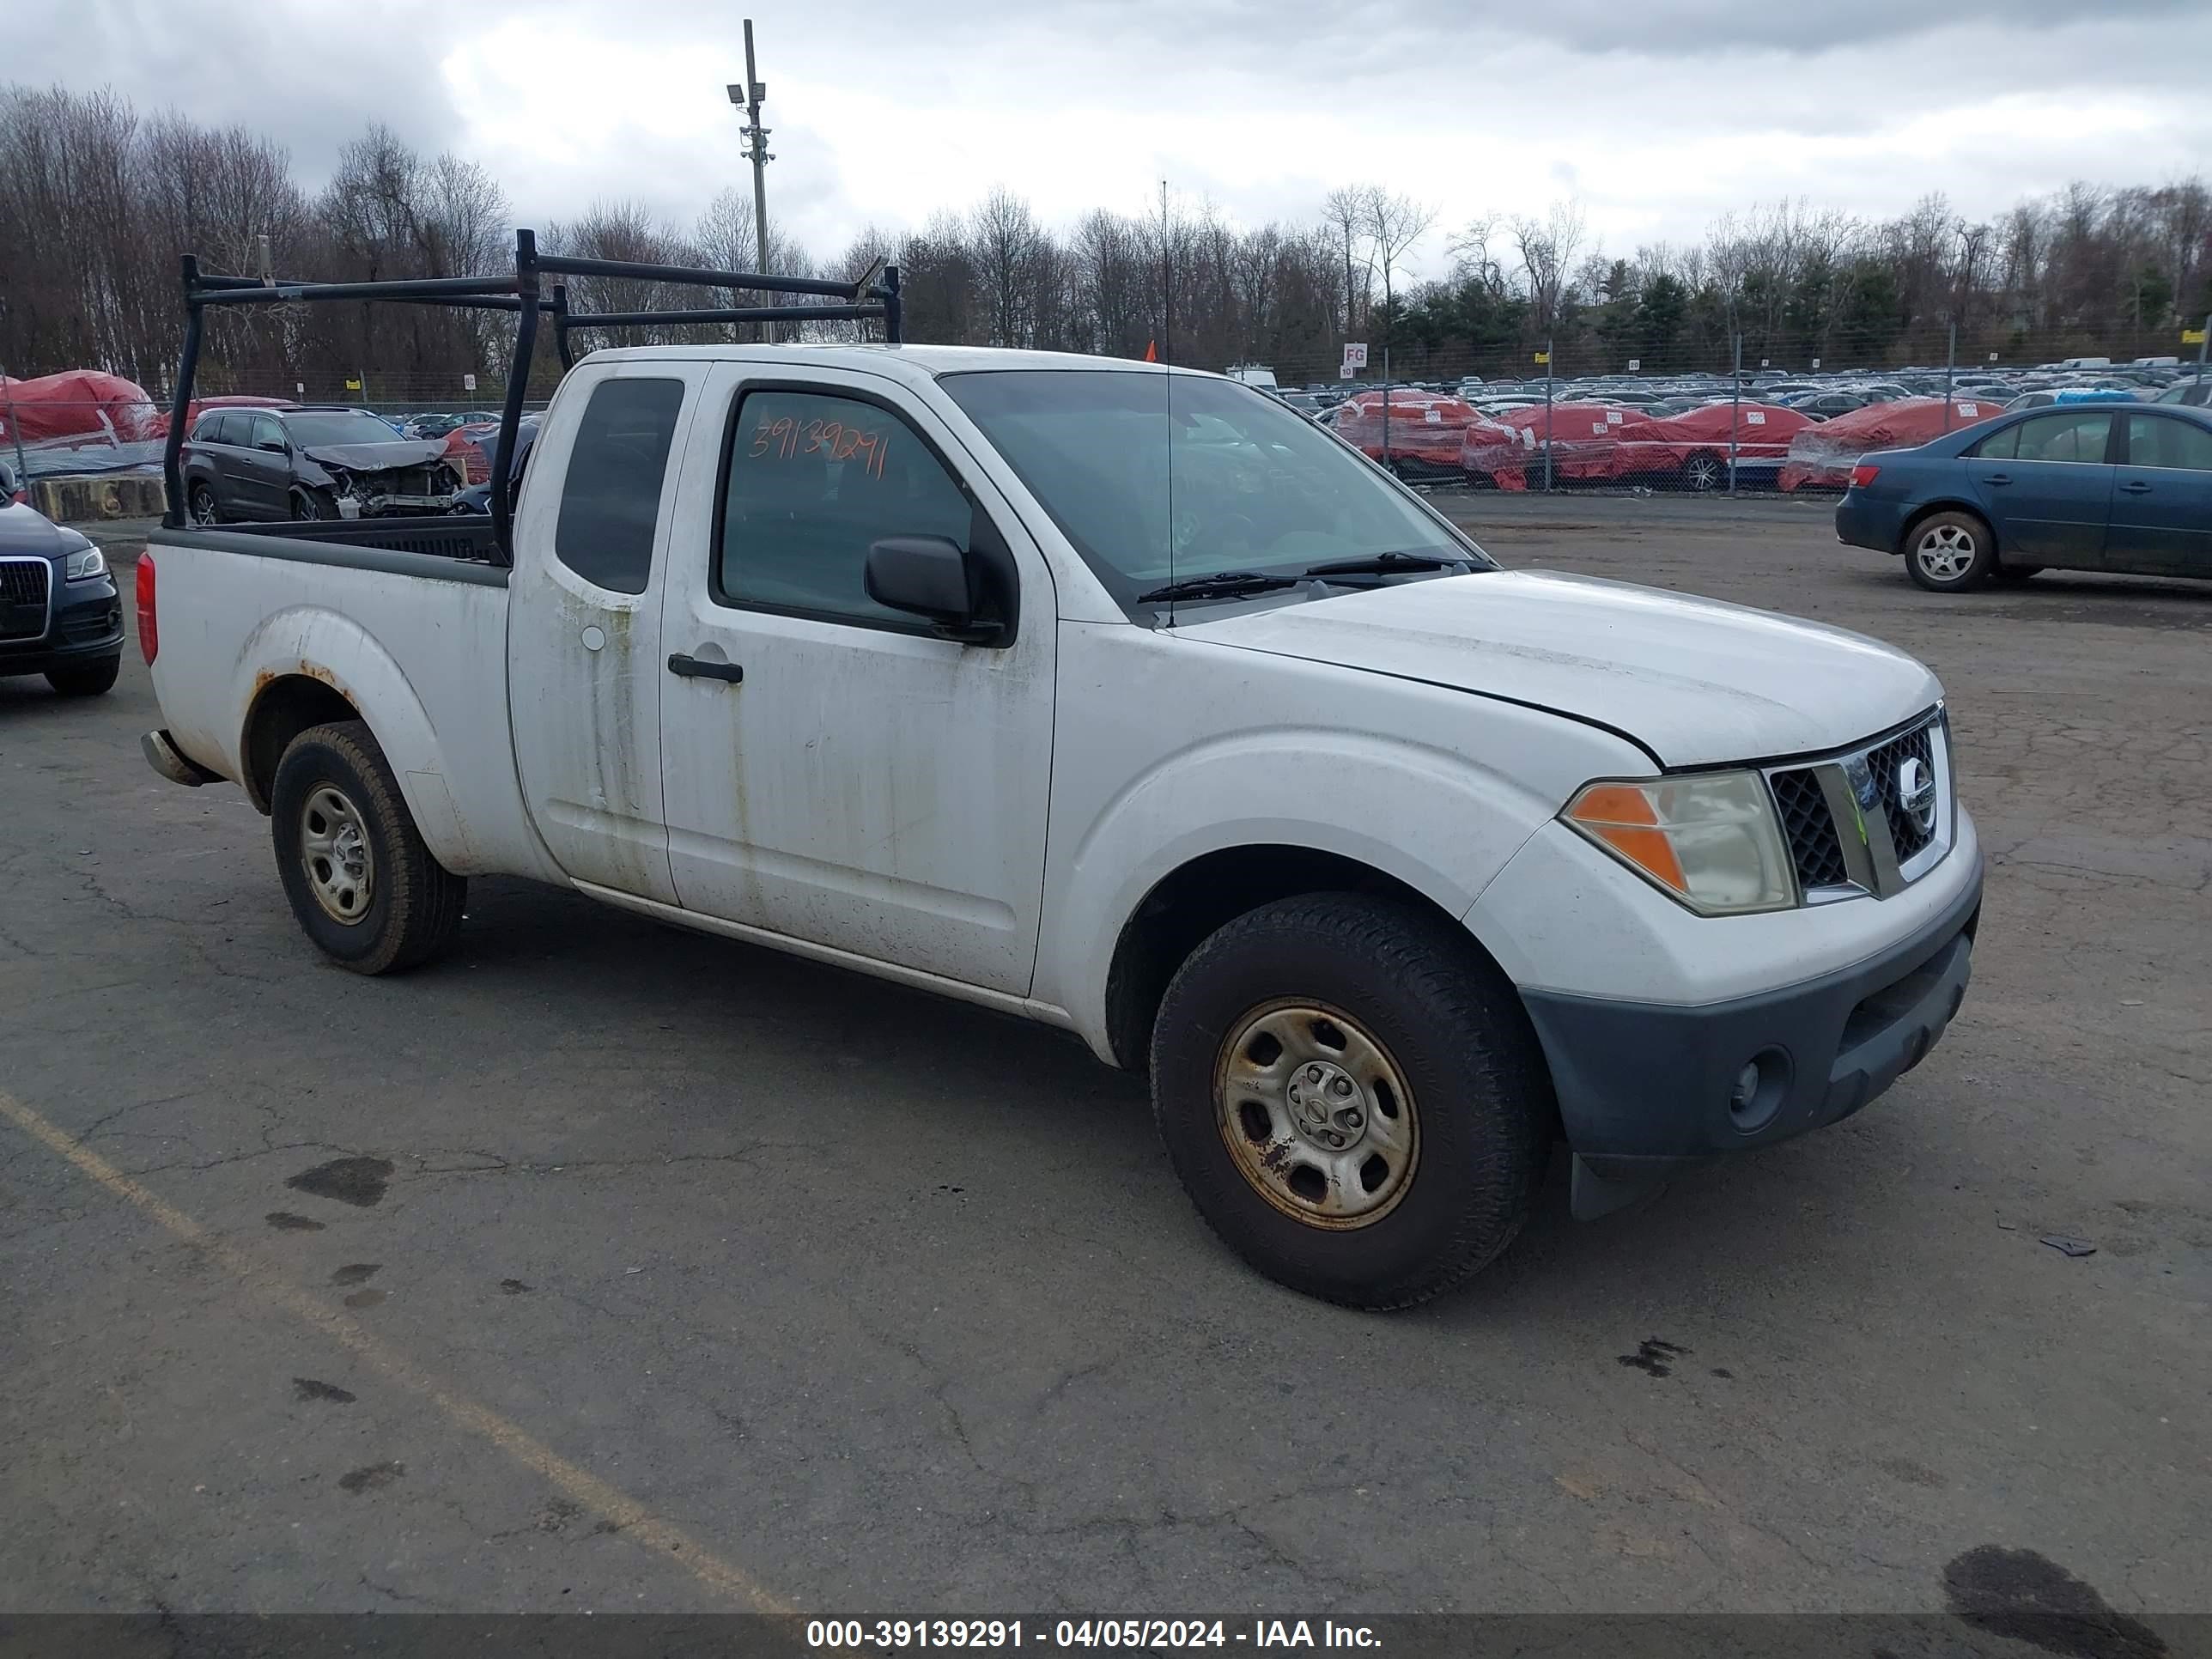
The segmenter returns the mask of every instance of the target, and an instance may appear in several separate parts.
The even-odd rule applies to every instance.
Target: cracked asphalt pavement
[[[175,789],[145,769],[136,740],[159,716],[135,648],[111,696],[65,703],[33,680],[0,683],[0,1606],[14,1610],[721,1610],[752,1594],[826,1614],[1942,1608],[1980,1563],[2045,1562],[2130,1616],[2212,1610],[2212,1204],[2211,586],[2050,574],[2023,589],[1941,601],[1908,586],[1894,561],[1837,547],[1817,506],[1439,496],[1508,562],[1618,576],[1804,614],[1891,639],[1933,663],[1952,694],[1962,783],[1992,860],[1973,990],[1943,1044],[1890,1094],[1844,1125],[1686,1181],[1635,1212],[1573,1224],[1558,1170],[1526,1237],[1471,1289],[1408,1316],[1370,1318],[1308,1302],[1253,1277],[1209,1239],[1157,1151],[1142,1088],[1051,1032],[509,881],[475,883],[460,947],[431,970],[363,981],[321,961],[286,911],[263,821],[233,788]]]

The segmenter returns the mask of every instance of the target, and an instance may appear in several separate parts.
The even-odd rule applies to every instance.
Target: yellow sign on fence
[[[2185,344],[2203,344],[2206,341],[2206,330],[2201,329],[2185,329],[2181,335],[2181,342]]]
[[[350,391],[358,391],[362,389],[362,384],[359,380],[349,379],[344,381],[344,389]]]
[[[1549,364],[1551,358],[1551,354],[1547,351],[1540,351],[1534,354],[1534,361],[1536,364],[1542,365]]]

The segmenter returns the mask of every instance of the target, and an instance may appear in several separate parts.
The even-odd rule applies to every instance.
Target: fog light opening
[[[1787,1055],[1778,1048],[1767,1048],[1752,1056],[1739,1068],[1728,1097],[1729,1119],[1740,1133],[1751,1133],[1766,1127],[1776,1116],[1788,1091],[1790,1071]]]

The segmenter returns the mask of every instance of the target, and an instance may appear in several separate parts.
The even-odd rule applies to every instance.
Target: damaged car
[[[279,410],[220,409],[209,410],[194,424],[182,455],[186,511],[193,523],[205,526],[230,521],[303,521],[446,513],[461,482],[445,456],[442,441],[399,439],[392,427],[368,410],[343,407],[305,407]]]

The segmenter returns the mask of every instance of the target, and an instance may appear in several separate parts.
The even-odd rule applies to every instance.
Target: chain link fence
[[[2175,330],[2162,350],[2088,349],[2072,333],[2010,334],[1999,343],[1948,326],[1866,339],[1793,339],[1788,351],[1761,335],[1653,345],[1589,337],[1541,345],[1365,342],[1364,362],[1346,368],[1357,352],[1279,354],[1270,362],[1200,364],[1265,386],[1413,483],[1520,492],[1742,493],[1840,489],[1857,453],[1923,442],[2025,401],[2202,399],[2205,329]],[[170,415],[163,391],[89,371],[0,379],[0,466],[12,491],[26,491],[43,478],[158,472]],[[217,374],[203,380],[190,418],[213,408],[300,404],[363,407],[386,418],[399,434],[445,441],[453,469],[475,483],[488,474],[483,427],[495,421],[505,394],[504,375],[463,367],[432,370],[363,366],[234,386]],[[535,365],[526,408],[540,409],[559,379],[557,362]]]

